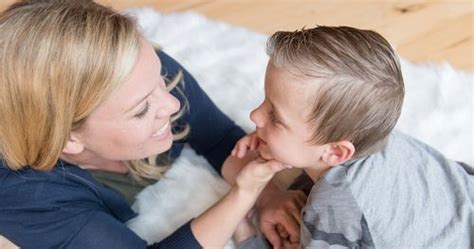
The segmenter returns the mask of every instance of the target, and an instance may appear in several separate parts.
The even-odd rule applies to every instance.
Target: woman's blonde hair
[[[79,128],[88,116],[131,72],[135,64],[140,47],[139,40],[140,35],[134,20],[129,17],[117,13],[111,9],[87,0],[23,0],[12,5],[0,14],[0,118],[0,154],[8,167],[15,170],[28,166],[38,170],[50,170],[55,166],[72,130]],[[156,178],[160,175],[161,169],[139,161],[126,162],[134,175]]]
[[[304,29],[293,32],[278,32],[271,36],[267,43],[267,52],[273,64],[290,72],[295,76],[304,80],[318,82],[315,93],[310,97],[312,111],[308,119],[313,128],[312,144],[322,144],[344,140],[352,141],[356,149],[354,158],[359,158],[381,150],[385,144],[400,115],[404,97],[404,85],[398,58],[395,52],[387,41],[379,34],[373,31],[357,29],[350,27],[337,27],[319,26],[311,29]]]

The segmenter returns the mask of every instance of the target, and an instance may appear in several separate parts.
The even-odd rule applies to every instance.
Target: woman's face
[[[145,158],[152,155],[167,151],[171,146],[173,140],[171,131],[170,116],[178,111],[180,106],[179,101],[167,91],[164,80],[161,74],[161,63],[152,46],[146,41],[141,39],[141,47],[136,65],[126,81],[111,93],[109,97],[89,116],[80,130],[75,132],[77,137],[84,147],[84,151],[102,160],[132,160]]]

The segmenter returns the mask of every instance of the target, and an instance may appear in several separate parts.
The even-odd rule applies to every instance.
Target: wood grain
[[[417,62],[437,62],[446,61],[459,69],[474,71],[474,43],[473,39],[474,7],[473,1],[465,0],[434,0],[386,1],[354,0],[350,1],[332,0],[229,0],[98,0],[99,3],[111,6],[118,10],[148,6],[162,12],[185,11],[196,11],[212,19],[226,22],[236,25],[243,26],[255,31],[270,34],[278,30],[294,30],[304,27],[311,27],[316,24],[323,25],[345,25],[374,30],[378,31],[388,39],[404,58]],[[4,8],[14,1],[4,0],[0,4],[0,9]]]

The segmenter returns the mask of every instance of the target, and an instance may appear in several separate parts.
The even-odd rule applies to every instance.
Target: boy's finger
[[[277,226],[277,229],[279,233],[280,237],[284,238],[284,239],[288,238],[289,235],[285,230],[279,223]]]
[[[291,215],[287,215],[289,216],[284,216],[281,224],[286,232],[287,232],[290,238],[290,241],[295,242],[297,242],[299,239],[299,231],[300,229],[298,221]]]
[[[300,214],[299,210],[292,210],[291,212],[290,210],[292,217],[293,215],[293,219],[295,219],[297,221],[298,225],[301,225],[302,221],[302,218]]]
[[[299,190],[298,193],[296,200],[296,202],[299,206],[298,207],[299,209],[303,208],[306,204],[307,197],[305,193],[301,190]]]
[[[282,248],[287,249],[298,249],[298,245],[299,245],[298,243],[294,243],[288,240],[284,240],[282,243]]]
[[[264,223],[266,224],[262,224],[261,228],[262,232],[273,246],[273,249],[281,249],[281,245],[282,241],[281,241],[280,237],[272,224],[268,223]]]
[[[293,216],[296,221],[300,224],[302,223],[301,211],[302,209],[306,204],[306,200],[307,198],[303,191],[298,191],[298,194],[294,200],[295,200],[295,206],[289,209],[289,211]]]

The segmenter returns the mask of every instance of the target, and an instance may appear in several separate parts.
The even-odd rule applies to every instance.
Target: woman
[[[86,169],[117,173],[130,172],[137,177],[156,178],[160,172],[140,159],[170,150],[173,140],[172,128],[173,114],[180,116],[177,133],[187,135],[187,140],[196,151],[206,157],[218,170],[235,143],[244,133],[215,107],[190,76],[184,71],[182,90],[175,88],[173,94],[189,101],[190,112],[180,112],[180,101],[167,90],[180,81],[179,65],[164,53],[158,51],[158,57],[150,44],[140,36],[133,21],[106,8],[86,0],[64,1],[24,1],[14,4],[0,15],[0,104],[0,156],[0,233],[22,248],[145,248],[147,244],[123,224],[135,215],[121,195],[96,181]],[[271,177],[285,166],[276,162],[257,159],[249,163],[235,178],[235,186],[221,201],[162,241],[149,247],[156,248],[207,248],[223,246]],[[171,149],[171,156],[178,155],[183,143],[178,143]],[[167,86],[160,71],[167,77],[177,79]],[[212,132],[204,131],[212,125]]]

